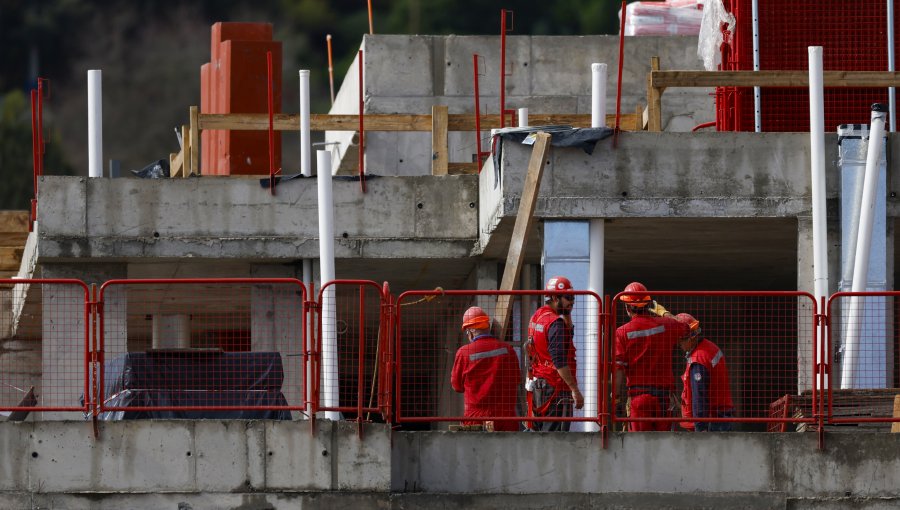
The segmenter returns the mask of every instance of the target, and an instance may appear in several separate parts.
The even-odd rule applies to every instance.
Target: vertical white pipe
[[[299,89],[300,137],[300,150],[301,148],[300,162],[301,174],[305,177],[311,177],[311,154],[310,131],[310,113],[309,90],[309,70],[299,70]]]
[[[103,156],[102,137],[102,70],[88,70],[88,139],[89,161],[89,177],[102,177]]]
[[[317,150],[318,217],[319,223],[320,279],[322,286],[335,279],[333,207],[331,165],[331,153],[325,150]],[[329,285],[322,294],[321,312],[322,336],[322,350],[321,355],[322,371],[321,392],[320,396],[323,407],[337,407],[339,403],[338,366],[337,353],[335,288]],[[325,417],[332,420],[340,420],[340,413],[330,411],[325,413]]]
[[[592,81],[591,95],[592,101],[592,106],[591,111],[592,115],[591,126],[595,128],[602,127],[606,127],[606,93],[607,71],[607,64],[603,63],[591,63]]]
[[[895,72],[895,41],[894,18],[894,0],[887,0],[887,41],[888,49],[888,71]],[[891,132],[896,132],[896,90],[893,86],[888,89],[889,95],[889,107],[888,114],[890,129]]]
[[[753,54],[753,67],[754,71],[760,71],[759,36],[760,38],[759,29],[758,0],[752,0],[752,32]],[[761,90],[758,86],[754,88],[754,108],[755,132],[761,132]]]
[[[875,213],[876,193],[880,170],[879,163],[885,130],[885,113],[883,105],[875,104],[872,108],[871,121],[861,208],[852,287],[851,292],[863,292],[867,289],[871,239]],[[859,352],[861,323],[864,311],[865,298],[853,297],[850,301],[850,307],[848,321],[848,331],[842,363],[841,388],[871,387],[871,381],[865,383],[859,371]]]
[[[598,360],[602,339],[599,321],[599,315],[598,302],[592,298],[585,298],[590,300],[587,309],[585,348],[584,361],[579,363],[585,367],[583,376],[579,375],[585,400],[584,405],[584,416],[597,416],[599,408],[599,398],[598,387],[599,383]],[[605,219],[591,219],[589,226],[589,256],[588,289],[603,298],[603,284],[605,225]],[[585,431],[596,431],[600,428],[595,424],[585,423]]]
[[[812,197],[814,292],[817,302],[827,295],[828,289],[827,228],[824,144],[824,99],[823,76],[823,55],[821,46],[808,46],[809,60],[810,127],[810,146]]]
[[[527,106],[522,108],[518,108],[518,127],[522,128],[529,127],[528,114],[528,110]]]

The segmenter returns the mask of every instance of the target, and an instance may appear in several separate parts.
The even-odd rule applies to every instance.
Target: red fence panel
[[[528,332],[528,322],[535,310],[542,305],[546,291],[490,291],[464,290],[450,291],[431,290],[406,292],[398,296],[396,310],[396,421],[402,423],[461,422],[465,424],[493,423],[486,428],[502,429],[513,423],[516,428],[526,415],[527,406],[524,387],[526,368],[523,350]],[[465,377],[489,377],[479,372],[466,372],[473,355],[480,360],[484,353],[464,349],[469,343],[462,330],[463,315],[470,306],[480,306],[488,315],[496,320],[498,296],[510,296],[511,318],[503,340],[510,344],[516,353],[518,366],[501,365],[491,376],[501,388],[494,394],[483,395],[483,405],[466,414],[463,393],[467,387]],[[576,379],[588,403],[586,410],[576,410],[574,417],[548,417],[528,420],[535,422],[583,422],[593,424],[599,422],[600,410],[602,351],[598,334],[604,330],[600,324],[601,300],[596,294],[585,291],[558,291],[553,294],[572,294],[576,296],[571,314],[575,327],[575,345],[589,348],[577,348]],[[517,379],[515,393],[510,393],[506,387],[508,379]],[[453,387],[453,373],[455,364],[457,388]],[[476,380],[471,391],[476,394],[478,385]],[[490,415],[504,409],[508,412]],[[500,335],[496,323],[494,333]]]
[[[88,287],[82,281],[63,279],[21,279],[17,280],[0,280],[0,411],[13,413],[10,419],[24,419],[29,412],[44,412],[43,419],[61,418],[55,412],[86,412],[90,409],[89,366],[90,324]]]
[[[636,293],[621,293],[613,299],[609,349],[610,370],[615,371],[617,362],[627,376],[628,391],[613,384],[612,421],[631,423],[630,427],[640,430],[654,423],[667,427],[679,422],[738,423],[737,430],[787,430],[789,425],[816,423],[815,405],[818,396],[815,386],[815,349],[819,347],[816,322],[817,305],[813,296],[802,292],[697,292],[650,291],[651,297],[675,315],[686,311],[698,320],[702,336],[715,344],[724,356],[734,410],[731,416],[681,420],[682,379],[686,366],[685,354],[671,338],[664,340],[662,331],[678,328],[670,324],[654,324],[644,327],[636,322],[631,326],[625,326],[630,320],[622,299]],[[643,417],[640,411],[630,415],[629,406],[619,396],[627,392],[633,400],[649,392],[645,386],[652,386],[668,404],[665,417]],[[649,353],[636,351],[650,334],[655,332],[654,364],[648,369]],[[616,357],[616,343],[620,343],[625,354]],[[798,411],[796,405],[805,400],[806,406]],[[723,392],[711,396],[725,398]],[[710,392],[721,391],[711,387]]]
[[[291,419],[291,412],[305,412],[306,348],[306,289],[300,281],[293,279],[240,279],[177,279],[111,280],[101,286],[99,297],[99,345],[104,358],[100,372],[98,405],[103,419],[154,417],[194,418],[248,418]]]
[[[361,280],[334,280],[325,284],[319,292],[318,299],[314,389],[312,398],[315,412],[324,411],[332,419],[355,419],[359,421],[370,421],[376,413],[386,416],[390,389],[384,386],[389,381],[388,374],[390,358],[387,321],[382,319],[390,300],[382,291],[382,286],[373,281]]]
[[[896,414],[896,403],[900,398],[898,375],[898,313],[900,309],[899,292],[841,292],[833,295],[828,300],[827,309],[829,318],[827,331],[828,345],[827,350],[828,366],[832,368],[828,383],[827,413],[829,424],[839,426],[845,429],[849,426],[874,429],[891,429],[891,422],[900,422],[900,418]]]

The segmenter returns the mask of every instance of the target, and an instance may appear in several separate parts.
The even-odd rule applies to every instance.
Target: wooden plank
[[[182,177],[187,177],[191,175],[192,170],[190,166],[191,159],[190,158],[191,144],[190,131],[186,125],[182,125],[181,130],[183,142],[183,147],[181,152],[182,156]]]
[[[536,204],[540,183],[550,146],[550,135],[543,132],[537,132],[523,187],[505,266],[499,290],[504,291],[513,290],[518,280],[524,258],[527,240],[533,221],[533,214]],[[497,305],[495,309],[495,318],[499,323],[500,340],[505,338],[512,311],[510,304],[511,295],[499,295],[497,301]]]
[[[19,247],[24,246],[27,240],[28,236],[28,232],[26,231],[24,232],[0,232],[0,246],[4,246]]]
[[[474,163],[448,163],[448,175],[464,175],[479,174],[479,167],[477,163],[473,162]]]
[[[199,158],[200,142],[199,129],[199,110],[197,106],[191,106],[189,110],[190,112],[190,138],[191,142],[190,147],[190,166],[191,172],[197,175],[200,175]]]
[[[21,260],[24,251],[24,247],[0,247],[0,271],[16,271],[20,268]]]
[[[8,210],[0,211],[0,232],[28,232],[29,226],[29,211]]]
[[[808,71],[667,71],[659,71],[657,67],[650,72],[650,86],[658,88],[676,87],[809,87]],[[858,87],[871,88],[900,87],[900,72],[866,71],[823,71],[824,87]]]
[[[183,155],[184,153],[183,150],[178,153],[170,153],[170,178],[177,177],[181,173],[182,169]]]
[[[893,403],[893,415],[891,415],[895,418],[900,418],[900,394],[895,395]],[[891,426],[891,433],[900,433],[900,422],[893,422]]]
[[[447,175],[449,158],[448,151],[448,106],[444,105],[436,105],[432,107],[432,159],[431,166],[433,176],[442,176]]]
[[[648,77],[647,84],[648,116],[648,131],[654,132],[658,132],[662,130],[661,119],[661,97],[664,90],[664,86],[655,84],[653,80],[654,73],[659,71],[659,57],[655,56],[651,58],[651,72]]]

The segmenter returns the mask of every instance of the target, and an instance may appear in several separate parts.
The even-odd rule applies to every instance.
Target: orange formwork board
[[[280,41],[224,41],[219,48],[219,59],[222,64],[217,74],[216,81],[215,109],[221,113],[267,113],[267,51],[273,53],[274,113],[281,113],[282,91],[281,85],[282,67],[282,47]],[[219,174],[230,175],[245,175],[268,174],[269,170],[267,132],[253,133],[238,131],[225,131],[218,134],[216,167]],[[275,169],[280,168],[281,144],[281,134],[275,133]]]

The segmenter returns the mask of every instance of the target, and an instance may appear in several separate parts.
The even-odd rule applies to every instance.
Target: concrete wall
[[[367,425],[360,441],[354,424],[318,421],[313,433],[308,422],[210,421],[145,421],[101,423],[99,439],[92,438],[90,424],[74,422],[0,423],[0,508],[226,508],[259,509],[352,507],[361,508],[495,508],[500,507],[551,508],[583,506],[626,508],[824,508],[843,508],[887,508],[900,503],[896,482],[900,474],[900,435],[828,433],[825,451],[817,451],[815,434],[689,434],[613,434],[608,449],[602,449],[597,434],[559,433],[497,433],[394,432],[384,425]]]
[[[450,113],[474,113],[473,53],[480,55],[479,95],[482,113],[499,113],[499,79],[500,45],[499,36],[448,36],[366,35],[361,46],[364,51],[365,113],[407,113],[430,114],[432,105],[448,105]],[[618,60],[618,36],[508,36],[507,43],[506,109],[528,107],[531,113],[590,113],[590,64],[597,62],[608,64],[607,101],[608,113],[615,113],[616,85],[615,65]],[[651,56],[660,56],[662,69],[699,69],[703,66],[696,55],[697,37],[633,37],[626,41],[623,78],[622,113],[633,113],[638,105],[646,106],[646,77]],[[366,167],[369,172],[384,175],[429,175],[432,156],[430,133],[366,132]],[[715,111],[710,89],[672,89],[664,95],[663,125],[666,131],[688,131],[697,124],[715,120]],[[358,64],[354,60],[342,84],[330,113],[358,113]],[[450,132],[449,137],[450,162],[470,162],[476,150],[475,132]],[[339,142],[337,153],[345,159],[340,165],[342,173],[356,172],[358,154],[349,133],[327,133],[326,140]],[[489,144],[484,132],[483,145]]]

